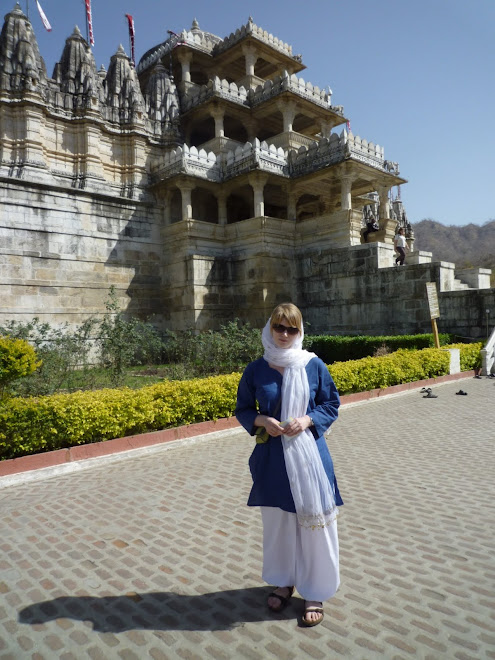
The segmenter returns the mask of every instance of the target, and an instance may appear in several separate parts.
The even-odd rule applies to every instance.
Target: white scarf
[[[298,521],[301,526],[312,530],[321,529],[335,520],[337,513],[334,492],[324,469],[313,434],[307,429],[295,437],[282,436],[285,463]],[[277,347],[271,334],[270,321],[268,321],[262,332],[262,342],[265,349],[264,358],[269,364],[284,368],[281,395],[281,421],[287,421],[289,417],[296,418],[306,415],[310,395],[307,375],[305,367],[315,354],[302,349],[304,334],[303,328],[290,348],[285,349]]]

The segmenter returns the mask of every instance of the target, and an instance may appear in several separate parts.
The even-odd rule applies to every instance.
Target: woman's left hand
[[[298,418],[291,419],[284,427],[283,434],[289,437],[294,437],[298,435],[306,429],[311,426],[311,421],[310,416],[306,415]]]

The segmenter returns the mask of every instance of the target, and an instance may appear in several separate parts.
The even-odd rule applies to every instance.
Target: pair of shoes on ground
[[[425,393],[426,394],[422,397],[425,398],[438,398],[437,395],[433,394],[431,388],[422,388],[421,393]]]
[[[464,391],[461,388],[457,393],[456,391],[456,395],[467,395],[468,393]]]
[[[324,611],[321,603],[320,606],[305,604],[305,611],[301,621],[304,627],[313,627],[321,623],[324,617]],[[278,613],[282,611],[288,604],[294,592],[294,587],[292,586],[287,587],[277,588],[278,590],[287,589],[286,595],[279,594],[274,591],[268,595],[268,599],[273,598],[279,600],[279,606],[272,606],[268,604],[269,609],[273,612]],[[322,614],[315,619],[308,619],[307,615],[311,613]]]

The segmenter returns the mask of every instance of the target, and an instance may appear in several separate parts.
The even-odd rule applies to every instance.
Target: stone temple
[[[215,328],[236,316],[260,327],[276,302],[291,300],[300,306],[313,332],[388,333],[430,331],[425,282],[436,282],[440,299],[440,329],[470,336],[483,335],[485,307],[494,308],[494,289],[489,289],[490,271],[479,269],[456,271],[455,264],[433,261],[430,253],[414,251],[413,236],[409,230],[410,251],[406,266],[394,269],[393,237],[399,224],[409,227],[402,203],[392,192],[405,181],[396,162],[385,159],[383,147],[349,132],[343,106],[333,104],[331,90],[318,88],[301,75],[305,65],[288,44],[259,27],[251,20],[224,39],[201,29],[198,23],[147,51],[135,68],[121,46],[106,68],[97,68],[90,48],[77,27],[65,43],[59,62],[49,78],[31,25],[18,4],[6,15],[0,40],[0,321],[39,319],[75,324],[92,315],[104,313],[110,285],[114,285],[125,310],[174,330]],[[373,213],[380,229],[363,237],[366,221]]]

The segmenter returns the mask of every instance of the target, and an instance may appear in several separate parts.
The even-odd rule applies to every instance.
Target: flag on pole
[[[38,10],[43,24],[45,28],[48,32],[52,31],[52,27],[40,4],[38,0],[36,0]]]
[[[85,0],[86,11],[87,17],[87,22],[89,38],[89,43],[90,41],[91,46],[94,46],[94,39],[92,21],[91,0]]]
[[[135,33],[134,20],[132,15],[126,13],[125,17],[126,16],[128,23],[129,34],[131,49],[131,61],[135,66]]]
[[[346,125],[348,132],[351,132],[351,125],[349,120],[347,120]]]

